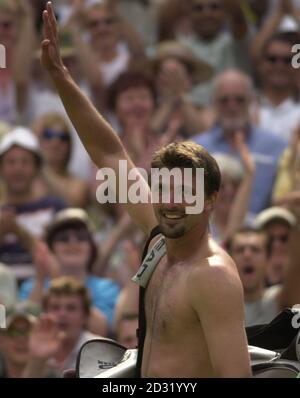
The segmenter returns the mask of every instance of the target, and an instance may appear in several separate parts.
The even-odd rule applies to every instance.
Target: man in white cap
[[[296,218],[290,211],[282,207],[275,206],[267,209],[258,214],[254,222],[255,227],[264,230],[267,234],[270,240],[271,249],[266,272],[266,281],[269,286],[283,282],[288,259],[288,251],[289,235],[292,228],[296,223]]]
[[[51,219],[55,212],[65,207],[64,203],[61,199],[49,196],[45,197],[38,197],[34,191],[34,182],[36,177],[41,170],[42,160],[37,139],[30,130],[22,127],[17,127],[7,133],[0,143],[0,173],[4,186],[5,195],[2,199],[0,210],[0,261],[11,266],[20,266],[14,267],[17,277],[21,279],[32,273],[32,269],[26,267],[22,269],[21,265],[32,263],[30,252],[32,242],[31,236],[41,236],[44,227]]]

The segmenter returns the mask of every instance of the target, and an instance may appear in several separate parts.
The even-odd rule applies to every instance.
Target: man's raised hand
[[[57,22],[55,16],[53,9],[52,3],[48,1],[46,8],[43,13],[43,33],[44,39],[42,43],[42,49],[41,62],[43,67],[50,72],[54,72],[60,70],[64,67],[60,53],[59,47],[58,32]]]

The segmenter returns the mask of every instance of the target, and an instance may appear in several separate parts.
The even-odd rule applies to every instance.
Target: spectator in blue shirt
[[[227,70],[219,75],[215,80],[214,89],[214,103],[216,111],[216,125],[209,131],[194,137],[194,141],[203,146],[211,153],[223,153],[231,155],[238,158],[238,154],[234,148],[234,135],[238,132],[242,132],[245,138],[245,141],[254,160],[256,165],[256,175],[250,200],[248,215],[248,223],[252,220],[255,215],[269,205],[275,176],[277,172],[278,160],[287,144],[284,140],[271,132],[258,127],[251,122],[249,114],[249,110],[253,93],[252,83],[249,77],[245,74],[236,70]]]
[[[44,291],[49,284],[51,278],[63,275],[74,277],[84,282],[90,293],[92,302],[94,308],[100,310],[95,312],[95,317],[92,318],[89,330],[102,335],[106,335],[100,326],[100,332],[98,326],[103,323],[103,313],[109,325],[111,325],[116,301],[120,290],[118,285],[110,279],[97,277],[91,274],[91,269],[97,258],[98,251],[92,236],[92,227],[85,211],[81,209],[73,208],[68,208],[57,213],[53,220],[46,230],[46,240],[51,252],[48,250],[47,246],[42,243],[37,243],[38,247],[35,253],[34,263],[36,267],[36,278],[25,281],[21,286],[20,298],[25,299],[29,298],[33,301],[37,302],[41,302]]]

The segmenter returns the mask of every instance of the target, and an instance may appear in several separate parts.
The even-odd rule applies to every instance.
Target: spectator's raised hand
[[[58,31],[57,23],[51,2],[47,2],[47,9],[43,13],[43,20],[44,24],[43,29],[44,39],[42,43],[42,51],[41,62],[43,67],[50,72],[54,72],[63,68],[64,68],[59,48]]]
[[[255,164],[249,151],[246,143],[244,134],[242,131],[238,131],[234,133],[233,140],[233,144],[235,149],[236,149],[240,156],[240,158],[247,173],[253,175],[255,172]]]
[[[39,240],[36,240],[33,245],[33,249],[32,253],[34,266],[36,271],[36,277],[40,280],[44,280],[47,278],[51,278],[55,277],[59,275],[59,267],[58,263],[56,259],[49,249],[46,243]]]
[[[29,347],[30,357],[38,360],[45,361],[53,357],[61,350],[65,336],[65,333],[60,330],[57,322],[55,318],[51,315],[46,314],[41,316],[35,323],[32,330],[29,342]]]
[[[11,207],[3,207],[0,211],[0,238],[4,236],[9,233],[13,233],[16,232],[17,227],[15,210]]]

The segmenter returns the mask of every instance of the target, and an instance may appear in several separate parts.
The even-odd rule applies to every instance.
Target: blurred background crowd
[[[244,286],[246,326],[270,322],[283,308],[300,303],[300,118],[300,69],[292,67],[293,45],[300,44],[300,0],[52,0],[60,28],[60,44],[63,61],[77,83],[117,132],[136,165],[148,169],[153,152],[162,145],[175,141],[188,140],[201,144],[214,155],[220,167],[223,179],[219,198],[211,220],[211,235],[234,257]],[[130,281],[140,264],[145,237],[131,222],[122,205],[97,203],[96,192],[99,185],[96,168],[89,158],[75,132],[48,75],[40,66],[40,45],[42,38],[42,14],[46,0],[0,0],[0,42],[6,48],[6,68],[0,71],[0,302],[6,309],[6,329],[0,329],[0,377],[61,377],[64,371],[75,366],[77,353],[84,342],[97,336],[113,338],[128,348],[135,348],[138,314],[138,288]]]

